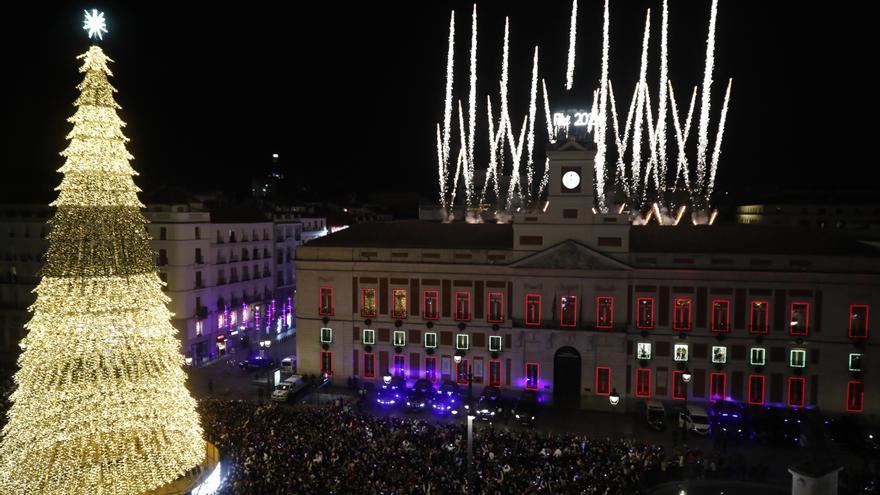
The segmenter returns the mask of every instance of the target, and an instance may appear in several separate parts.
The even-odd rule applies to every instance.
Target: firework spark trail
[[[706,197],[710,198],[713,192],[718,162],[720,158],[721,150],[721,145],[723,137],[729,100],[732,86],[732,78],[729,79],[722,108],[711,164],[709,182]]]
[[[451,194],[450,207],[454,208],[456,194],[458,187],[459,178],[461,174],[463,163],[466,160],[465,155],[465,149],[461,148],[458,153],[455,174],[453,182],[453,188]],[[449,214],[453,213],[449,210]]]
[[[437,123],[437,143],[438,165],[438,174],[440,197],[440,202],[443,209],[447,209],[446,196],[447,170],[444,166],[444,161],[440,123]]]
[[[566,86],[565,85],[566,90],[571,90],[573,85],[575,62],[576,29],[577,21],[577,0],[572,0],[572,10],[570,28],[569,47],[567,67]]]
[[[666,128],[667,106],[668,97],[667,95],[668,61],[667,45],[668,41],[668,0],[664,0],[662,13],[660,74],[658,104],[656,135],[656,147],[658,159],[658,192],[666,192],[667,165],[666,142]]]
[[[509,17],[505,17],[505,26],[503,46],[502,69],[500,84],[500,91],[501,101],[500,114],[499,118],[501,123],[499,127],[499,132],[503,132],[505,128],[505,124],[509,124],[508,88],[509,52]]]
[[[443,127],[443,144],[442,148],[443,152],[443,159],[444,177],[448,177],[448,172],[450,153],[450,128],[452,116],[452,102],[454,63],[454,52],[455,22],[454,11],[451,12],[448,43],[447,64],[445,94],[445,101]]]
[[[690,114],[684,130],[682,129],[679,119],[679,114],[672,83],[668,81],[669,95],[673,120],[673,124],[676,136],[677,147],[678,151],[677,156],[677,169],[675,175],[675,182],[674,187],[677,187],[678,178],[683,177],[687,189],[689,193],[691,192],[690,181],[687,166],[687,158],[685,153],[685,149],[687,138],[687,130],[690,124]],[[696,94],[696,86],[692,94],[691,105],[691,110],[693,109],[693,105]]]
[[[478,204],[482,204],[485,198],[485,194],[491,179],[497,182],[497,148],[495,144],[496,140],[496,136],[494,126],[494,118],[491,100],[491,96],[487,95],[487,106],[489,146],[489,165],[487,169]]]
[[[704,75],[701,92],[701,105],[699,121],[697,162],[697,179],[699,192],[704,195],[703,199],[708,200],[705,196],[706,186],[705,182],[706,168],[706,156],[708,145],[708,129],[711,105],[710,97],[714,64],[715,32],[717,13],[717,0],[712,1],[707,43]],[[708,208],[708,204],[702,204],[698,208]]]
[[[594,132],[594,131],[598,125],[598,120],[595,116],[597,112],[598,106],[598,89],[594,89],[592,93],[592,104],[587,121],[586,131],[589,133]],[[594,139],[598,142],[598,137]]]
[[[512,159],[512,169],[507,201],[507,209],[511,209],[512,201],[517,188],[522,196],[522,187],[520,181],[520,165],[525,137],[528,124],[528,115],[525,115],[518,140],[513,137],[512,131],[513,125],[508,125],[508,138]]]
[[[609,0],[605,0],[604,4],[603,21],[603,39],[601,69],[599,89],[599,104],[598,113],[593,113],[593,118],[598,120],[595,133],[597,148],[595,159],[595,179],[597,194],[597,202],[599,210],[604,212],[607,208],[606,204],[605,181],[606,169],[605,164],[607,153],[607,95],[610,45],[609,30],[610,21],[609,8]]]
[[[545,162],[544,167],[542,179],[539,186],[538,198],[540,199],[543,195],[549,182],[549,158],[545,158]]]
[[[638,95],[636,105],[636,109],[635,124],[633,136],[633,152],[631,168],[632,170],[632,183],[634,198],[636,204],[634,210],[641,210],[642,196],[640,190],[642,133],[643,119],[645,100],[648,45],[650,36],[650,9],[648,9],[644,32],[641,59],[640,73],[638,85]]]
[[[618,155],[617,164],[617,175],[618,181],[624,189],[624,193],[628,196],[632,193],[627,177],[625,159],[625,153],[629,143],[629,137],[637,98],[638,86],[634,90],[624,127],[624,132],[622,137],[620,134],[616,106],[616,102],[613,91],[613,86],[610,80],[608,82],[608,88],[611,104],[613,124]]]
[[[545,116],[549,142],[552,143],[556,143],[556,136],[554,126],[550,109],[549,98],[547,92],[546,82],[542,77],[543,96]]]
[[[654,178],[654,183],[659,193],[660,187],[659,170],[657,152],[657,141],[651,105],[650,93],[645,85],[645,117],[648,136],[650,155],[646,168],[644,179],[644,188],[646,192],[650,182],[650,178]]]
[[[527,184],[525,198],[526,196],[526,204],[531,204],[531,194],[533,185],[534,165],[533,157],[534,153],[535,129],[535,123],[537,110],[538,70],[539,57],[537,45],[535,46],[533,62],[529,110],[529,121],[527,139],[527,155],[526,160]]]
[[[468,173],[473,181],[474,176],[475,162],[474,158],[476,123],[476,98],[477,76],[477,7],[474,3],[472,18],[472,30],[470,60],[469,106],[468,113],[469,121],[467,146],[468,152]]]
[[[468,161],[469,152],[464,117],[461,100],[458,100],[458,110],[460,137],[460,145],[464,158],[462,166],[462,174],[464,179],[466,208],[472,206],[473,194],[473,183],[472,168]]]

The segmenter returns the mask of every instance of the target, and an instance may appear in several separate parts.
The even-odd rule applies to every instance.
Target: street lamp
[[[682,373],[681,378],[684,383],[688,383],[691,381],[692,375],[688,368],[685,368],[684,372]]]
[[[383,376],[383,382],[385,385],[389,385],[390,384],[392,379],[391,375],[387,375],[387,374]]]
[[[618,405],[620,401],[620,397],[616,390],[616,388],[614,388],[609,396],[609,401],[611,405],[612,406],[616,406]]]

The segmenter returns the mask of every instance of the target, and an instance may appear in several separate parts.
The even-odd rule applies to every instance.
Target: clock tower
[[[594,191],[595,144],[580,142],[570,139],[555,145],[548,145],[546,153],[548,159],[549,175],[547,199],[538,206],[536,210],[515,214],[514,219],[514,244],[517,249],[530,250],[540,250],[569,239],[608,252],[624,252],[628,250],[629,221],[627,215],[594,213],[595,196]]]

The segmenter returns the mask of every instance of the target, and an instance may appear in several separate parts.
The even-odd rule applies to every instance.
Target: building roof
[[[389,248],[482,249],[508,250],[513,248],[513,227],[509,224],[471,224],[463,222],[445,223],[418,221],[396,221],[359,224],[310,242],[307,246],[328,247],[366,247]]]
[[[850,237],[823,232],[775,226],[739,224],[720,224],[711,226],[680,225],[675,227],[654,225],[634,226],[630,234],[630,251],[638,253],[713,253],[787,255],[825,255],[880,256],[880,250]]]

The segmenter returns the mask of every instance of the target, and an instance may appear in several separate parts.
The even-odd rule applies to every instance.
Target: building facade
[[[789,407],[818,407],[827,411],[880,412],[880,402],[864,392],[877,389],[878,371],[864,366],[877,351],[878,334],[870,329],[870,310],[880,304],[880,252],[873,246],[817,232],[744,225],[685,226],[631,226],[624,216],[593,214],[592,177],[594,151],[569,142],[550,152],[550,200],[540,211],[518,214],[512,224],[404,222],[355,226],[301,247],[297,250],[298,363],[304,373],[329,373],[335,381],[354,376],[372,381],[388,374],[439,381],[447,379],[513,389],[535,389],[552,401],[596,409],[611,409],[608,396],[617,391],[626,410],[643,399],[703,401],[722,400]],[[693,377],[688,383],[681,378],[686,371]]]

